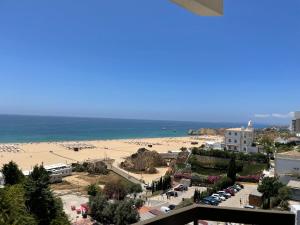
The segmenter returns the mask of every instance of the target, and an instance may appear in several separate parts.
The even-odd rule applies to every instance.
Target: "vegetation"
[[[65,223],[69,225],[67,217],[63,212],[62,203],[60,199],[54,197],[49,187],[49,173],[45,170],[43,166],[35,166],[33,170],[27,179],[24,186],[25,192],[25,203],[30,212],[34,215],[37,220],[39,225],[45,225],[52,224],[54,220],[56,224],[60,221]]]
[[[9,171],[14,171],[15,174],[19,174],[17,179],[8,181],[11,182],[6,185],[4,189],[0,190],[0,224],[15,224],[28,225],[26,224],[35,225],[66,225],[70,224],[67,217],[64,213],[62,207],[62,203],[60,199],[54,197],[49,187],[49,173],[41,166],[35,166],[31,174],[26,179],[21,175],[18,167],[15,163],[11,162],[3,166],[6,172]]]
[[[278,178],[271,177],[267,177],[262,180],[262,182],[258,187],[258,191],[262,193],[263,193],[263,208],[269,209],[278,205],[282,208],[284,209],[288,209],[289,208],[288,201],[286,201],[290,198],[291,192],[289,188],[281,183],[278,179]]]
[[[12,161],[8,162],[10,163],[4,165],[2,169],[2,172],[5,180],[5,184],[7,185],[11,185],[18,184],[22,182],[24,178],[24,176],[22,172],[18,167],[17,164]]]
[[[170,176],[163,176],[165,177],[161,177],[158,181],[153,181],[152,184],[152,193],[159,191],[165,191],[171,188],[172,187],[172,183],[171,178]]]
[[[208,151],[201,148],[193,148],[191,157],[189,158],[189,162],[191,166],[192,171],[204,175],[219,175],[226,174],[230,166],[231,158],[234,157],[235,159],[235,163],[236,173],[242,176],[251,175],[261,174],[264,169],[268,167],[269,158],[265,155],[260,153],[249,154],[241,153],[234,153],[226,151],[216,150],[212,150]]]
[[[237,167],[236,166],[235,157],[232,157],[229,163],[228,169],[227,172],[227,178],[231,179],[231,180],[234,184],[236,180]]]
[[[144,148],[140,148],[137,152],[133,154],[120,164],[121,167],[129,171],[139,172],[150,173],[156,173],[157,171],[155,167],[159,167],[167,165],[165,160],[160,156],[160,154],[155,151],[151,151]]]
[[[241,152],[234,153],[229,151],[217,150],[211,150],[207,151],[200,147],[200,148],[195,147],[193,148],[192,149],[192,154],[195,155],[208,156],[220,158],[231,159],[233,154],[235,155],[236,160],[245,161],[251,161],[261,163],[268,163],[269,159],[267,156],[261,153],[254,153],[248,154]]]
[[[8,186],[0,190],[0,225],[14,224],[23,225],[37,225],[37,222],[35,218],[30,213],[26,207],[25,202],[24,193],[24,189],[21,184],[17,184],[19,185]]]
[[[92,196],[96,196],[98,192],[99,193],[101,190],[101,188],[96,184],[90,184],[89,186],[88,184],[87,191],[88,195]]]
[[[129,183],[123,182],[123,180],[116,178],[117,179],[113,179],[106,183],[103,190],[103,194],[109,199],[122,200],[126,197],[127,194],[136,194],[142,192],[142,188],[140,184]]]
[[[75,172],[87,172],[90,174],[98,174],[107,175],[109,172],[106,165],[103,161],[98,161],[96,162],[85,162],[81,164],[79,163],[73,163],[72,166],[72,170]]]
[[[92,218],[99,222],[104,224],[108,224],[125,225],[137,222],[139,219],[139,215],[137,209],[137,207],[135,207],[135,201],[131,200],[116,201],[112,203],[107,201],[106,197],[100,193],[99,193],[94,197],[90,197],[89,203],[90,207],[90,214]]]
[[[104,187],[103,192],[106,197],[110,199],[123,200],[127,194],[127,190],[125,184],[119,179],[114,179],[116,180],[111,180],[111,182],[107,183],[106,184]]]

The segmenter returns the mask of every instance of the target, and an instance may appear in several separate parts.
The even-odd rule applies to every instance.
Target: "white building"
[[[296,136],[300,136],[300,111],[296,111],[298,112],[294,112],[294,120],[293,118],[291,126],[292,134],[293,132]]]
[[[254,129],[250,120],[247,127],[248,128],[232,128],[226,129],[225,134],[225,146],[226,150],[237,151],[241,152],[250,153],[257,152],[258,148],[252,146],[254,139]]]
[[[297,180],[300,176],[300,152],[296,151],[288,151],[290,152],[279,153],[275,155],[275,176],[279,176],[280,181],[286,184],[291,180]]]
[[[208,149],[223,150],[224,148],[223,144],[221,142],[215,141],[206,141],[205,143],[205,147]]]
[[[59,164],[56,164],[44,166],[45,170],[49,172],[50,174],[50,183],[61,182],[63,177],[72,175],[72,167],[69,165],[61,163],[57,163]],[[27,171],[23,171],[23,173],[26,177],[27,176],[33,171],[31,170]]]

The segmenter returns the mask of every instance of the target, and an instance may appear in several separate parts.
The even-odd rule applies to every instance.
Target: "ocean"
[[[60,117],[40,116],[27,116],[5,115],[0,115],[0,143],[13,143],[36,142],[65,141],[95,140],[116,139],[139,138],[162,137],[172,137],[187,136],[188,129],[213,128],[221,128],[245,126],[247,124],[233,123],[220,123],[198,122],[166,121],[145,120],[123,119],[91,118]],[[256,125],[256,127],[263,127],[263,125]]]

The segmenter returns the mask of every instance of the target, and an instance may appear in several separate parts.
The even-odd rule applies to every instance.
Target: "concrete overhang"
[[[222,16],[223,14],[223,0],[170,0],[173,2],[193,12],[198,15],[205,16]]]

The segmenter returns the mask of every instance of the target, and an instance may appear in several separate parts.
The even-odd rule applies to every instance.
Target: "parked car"
[[[255,206],[249,205],[245,205],[244,208],[253,209],[255,209]]]
[[[171,211],[170,208],[164,206],[163,205],[160,209],[161,212],[166,213],[167,213]]]
[[[243,189],[244,189],[244,185],[239,183],[236,184],[241,187]]]
[[[235,184],[236,185],[231,186],[238,191],[240,191],[242,189],[239,185]]]
[[[234,190],[230,189],[231,188],[227,188],[223,190],[228,193],[232,196],[236,195],[235,194]]]
[[[178,193],[175,191],[169,191],[165,194],[171,196],[178,197]]]
[[[220,194],[215,194],[215,193],[211,195],[213,197],[218,199],[222,201],[225,201],[227,199],[223,196],[218,195]]]
[[[180,184],[175,187],[174,188],[175,191],[185,191],[189,189],[185,186],[186,185]]]
[[[206,197],[201,201],[206,202],[207,202],[211,205],[217,206],[219,203],[215,198],[209,196],[207,197]]]
[[[224,196],[226,198],[232,197],[231,196],[231,194],[224,191],[218,191],[217,194]]]
[[[174,210],[176,207],[177,206],[172,204],[167,207],[171,210]]]
[[[211,205],[211,202],[207,200],[204,199],[200,201],[200,204]]]
[[[234,191],[234,193],[236,193],[238,192],[238,190],[231,186],[231,187],[228,188]]]

